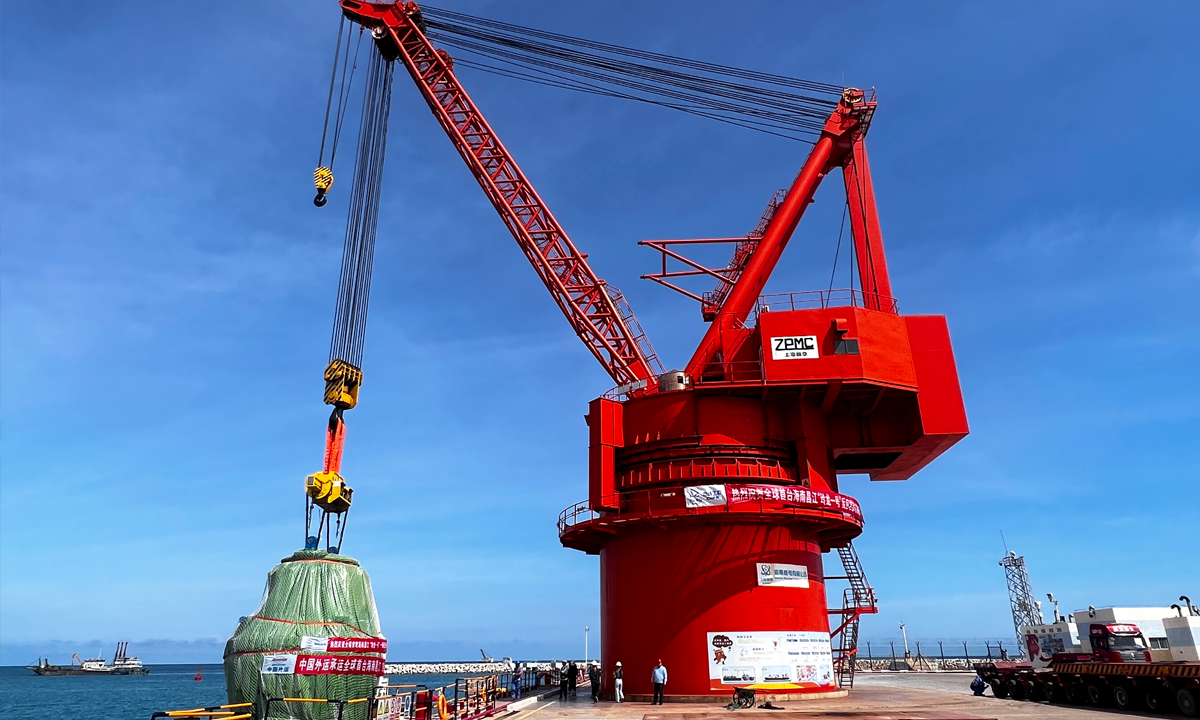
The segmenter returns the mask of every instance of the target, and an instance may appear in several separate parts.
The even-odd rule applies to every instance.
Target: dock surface
[[[669,703],[655,707],[646,702],[601,702],[593,705],[587,687],[581,687],[576,697],[561,701],[554,695],[520,712],[505,716],[505,720],[742,720],[752,717],[777,720],[1106,720],[1114,714],[1103,709],[993,698],[989,691],[982,697],[975,697],[968,688],[973,673],[897,673],[893,674],[859,674],[855,680],[855,686],[848,697],[777,703],[783,710],[748,709],[731,712],[716,703]],[[1123,712],[1122,717],[1165,717],[1147,713]]]

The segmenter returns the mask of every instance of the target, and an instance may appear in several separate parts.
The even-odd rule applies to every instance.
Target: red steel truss
[[[417,25],[415,3],[378,4],[341,0],[340,5],[350,18],[371,29],[378,39],[390,33],[396,47],[380,47],[385,54],[398,53],[432,111],[579,337],[618,384],[632,383],[656,375],[654,352],[630,312],[624,317],[619,306],[559,224],[456,78],[449,55],[435,49]]]
[[[842,168],[865,308],[890,312],[892,295],[865,146],[865,136],[876,105],[873,93],[848,89],[830,118],[787,194],[773,214],[761,238],[745,262],[744,268],[712,318],[712,324],[687,366],[688,374],[695,376],[703,373],[714,360],[732,355],[736,348],[730,344],[739,340],[744,334],[729,331],[742,325],[750,313],[800,220],[824,177],[835,168]]]

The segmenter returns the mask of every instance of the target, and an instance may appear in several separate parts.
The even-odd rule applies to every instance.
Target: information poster
[[[761,631],[757,632],[720,632],[707,634],[710,680],[716,685],[751,685],[756,684],[799,687],[830,686],[834,684],[831,647],[828,633],[804,631]]]

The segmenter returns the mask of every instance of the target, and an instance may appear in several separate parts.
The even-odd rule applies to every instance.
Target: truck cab
[[[1091,660],[1098,662],[1121,663],[1137,663],[1150,662],[1151,658],[1148,645],[1138,626],[1131,624],[1092,624],[1089,631],[1089,639],[1092,651]]]

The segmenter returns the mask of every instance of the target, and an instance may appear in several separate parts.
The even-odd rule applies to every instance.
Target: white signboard
[[[803,359],[814,359],[819,357],[819,345],[817,336],[785,336],[783,337],[770,337],[772,360]]]
[[[833,675],[831,646],[828,633],[805,631],[762,631],[758,632],[724,632],[707,634],[707,648],[710,679],[726,685],[772,684],[822,686],[832,686],[835,682]]]
[[[261,674],[294,674],[297,657],[297,654],[273,654],[264,656],[263,662],[261,670]]]
[[[728,503],[725,485],[697,485],[684,488],[686,507],[691,508],[698,507],[723,506]]]
[[[802,565],[771,563],[756,563],[756,569],[757,585],[762,586],[770,586],[808,588],[809,584],[807,567]]]
[[[304,651],[311,651],[328,652],[328,637],[302,636],[300,649]]]

